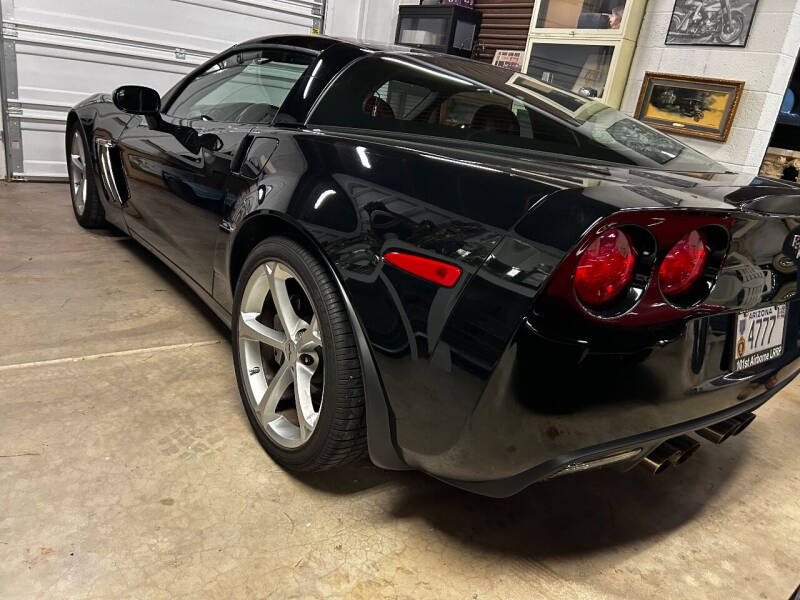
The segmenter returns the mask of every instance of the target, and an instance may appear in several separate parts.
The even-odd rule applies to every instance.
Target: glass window
[[[314,57],[304,53],[273,49],[259,49],[235,54],[210,67],[191,81],[183,90],[168,109],[168,115],[180,118],[242,123],[270,123],[294,84],[301,76]]]
[[[624,15],[626,0],[541,0],[536,27],[541,28],[582,29],[619,29]]]
[[[590,98],[599,98],[603,96],[614,51],[614,46],[566,44],[532,44],[527,72],[530,76],[559,88]]]
[[[474,44],[477,25],[475,23],[461,20],[457,20],[454,34],[453,47],[462,50],[471,50]]]
[[[402,135],[447,138],[448,144],[471,148],[475,143],[490,144],[493,151],[519,155],[520,150],[576,156],[602,161],[656,167],[662,165],[696,172],[725,170],[716,163],[681,143],[602,104],[555,88],[529,76],[489,65],[442,55],[433,55],[417,60],[388,56],[372,56],[355,61],[330,87],[309,119],[310,125],[388,132]],[[448,71],[438,70],[437,66],[444,66]]]
[[[404,17],[400,19],[399,32],[397,43],[410,45],[443,46],[447,45],[447,32],[448,22],[446,17]]]

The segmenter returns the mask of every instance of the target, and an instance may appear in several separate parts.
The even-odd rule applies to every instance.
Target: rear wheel
[[[257,246],[247,258],[237,285],[234,303],[233,348],[237,380],[246,413],[261,444],[277,463],[291,470],[316,471],[343,464],[363,455],[366,445],[362,376],[353,332],[341,297],[326,269],[311,252],[290,238],[269,238]]]
[[[67,136],[67,161],[73,210],[78,223],[85,228],[96,228],[105,225],[104,211],[99,199],[89,158],[88,144],[82,129],[77,121],[69,128]]]

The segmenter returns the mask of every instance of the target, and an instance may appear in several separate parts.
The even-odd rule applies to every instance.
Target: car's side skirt
[[[186,283],[192,290],[215,314],[226,326],[230,330],[232,323],[232,315],[220,304],[203,288],[163,254],[154,246],[135,233],[136,232],[130,229],[130,236],[143,246],[155,256],[158,258]]]

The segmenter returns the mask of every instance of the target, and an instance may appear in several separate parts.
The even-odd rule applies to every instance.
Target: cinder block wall
[[[675,0],[649,0],[639,37],[621,108],[625,112],[632,115],[635,111],[645,72],[649,71],[745,81],[745,89],[727,141],[723,143],[678,135],[684,142],[734,170],[756,173],[763,159],[785,90],[791,75],[800,45],[800,0],[760,0],[756,9],[747,45],[743,48],[688,46],[668,46],[664,44]]]

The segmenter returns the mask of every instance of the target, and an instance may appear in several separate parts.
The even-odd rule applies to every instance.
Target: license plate
[[[782,356],[786,321],[786,304],[781,304],[739,313],[736,318],[736,326],[734,340],[734,352],[733,369],[737,371],[749,368]]]

